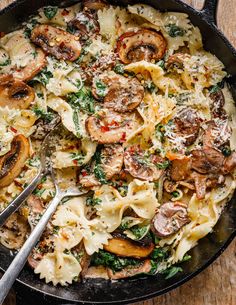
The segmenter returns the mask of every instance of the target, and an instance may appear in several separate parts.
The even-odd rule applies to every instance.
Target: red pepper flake
[[[119,126],[119,123],[117,121],[113,120],[112,121],[109,125],[110,126]]]
[[[102,132],[107,132],[111,129],[107,126],[101,126],[100,128]]]
[[[76,165],[78,165],[78,160],[73,160],[73,163]]]
[[[69,13],[70,12],[66,9],[64,9],[61,14],[63,15],[61,16],[67,16]]]
[[[120,140],[121,142],[125,142],[126,140],[126,132],[124,132],[123,131],[122,136]]]
[[[126,47],[127,47],[125,43],[123,43],[123,48],[126,49]]]
[[[15,127],[10,127],[10,129],[12,132],[17,133],[17,129],[13,128]]]
[[[40,189],[38,190],[42,189],[43,185],[41,184],[40,183],[37,187],[37,189]]]
[[[86,170],[82,170],[81,173],[83,177],[87,176],[88,174]]]

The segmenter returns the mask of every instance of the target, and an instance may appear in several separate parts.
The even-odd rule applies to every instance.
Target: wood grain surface
[[[180,287],[162,296],[143,302],[136,303],[135,305],[236,305],[236,241],[233,241],[226,251],[209,267],[203,272],[187,283]],[[217,19],[219,27],[236,48],[236,0],[219,0]],[[204,0],[186,0],[184,1],[198,9],[202,7]],[[0,0],[0,9],[6,5],[12,2],[12,0]]]

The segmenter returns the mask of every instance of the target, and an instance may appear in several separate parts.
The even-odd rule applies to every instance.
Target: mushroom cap
[[[157,60],[161,59],[164,55],[166,50],[167,44],[165,39],[162,35],[158,33],[153,30],[143,28],[137,31],[127,32],[120,36],[117,42],[117,51],[119,55],[121,61],[126,64],[143,60],[151,61],[152,60]]]
[[[25,165],[26,160],[29,158],[30,154],[30,147],[28,139],[24,136],[22,135],[18,135],[14,137],[14,138],[11,145],[11,150],[0,158],[0,187],[4,187],[10,185],[14,180],[21,172],[23,168]]]
[[[134,110],[141,102],[144,96],[144,88],[140,83],[137,78],[127,78],[123,76],[112,73],[109,74],[105,73],[93,79],[93,85],[92,92],[95,98],[104,102],[104,107],[111,109],[115,111],[123,113],[124,112],[128,112]],[[104,87],[104,95],[100,96],[96,85],[101,83]]]
[[[80,55],[81,50],[81,46],[79,40],[79,38],[61,29],[48,25],[41,24],[37,26],[32,30],[31,35],[31,39],[34,43],[38,45],[47,53],[54,55],[58,59],[73,61],[77,59]]]
[[[159,237],[167,237],[179,231],[181,227],[185,225],[190,222],[187,211],[187,206],[184,204],[180,202],[176,201],[177,202],[167,202],[161,205],[158,212],[157,212],[152,221],[152,225],[151,228],[154,234],[155,234]]]

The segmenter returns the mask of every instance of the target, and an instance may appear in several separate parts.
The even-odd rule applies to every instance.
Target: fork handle
[[[42,168],[40,167],[38,174],[36,176],[26,188],[9,204],[0,214],[0,227],[4,224],[9,216],[19,209],[19,208],[22,204],[29,196],[34,190],[43,176]]]
[[[57,191],[54,198],[48,207],[30,235],[8,268],[3,276],[0,281],[0,304],[2,304],[4,300],[20,272],[23,268],[28,258],[28,257],[40,238],[47,224],[52,216],[56,210],[57,206],[65,195]]]

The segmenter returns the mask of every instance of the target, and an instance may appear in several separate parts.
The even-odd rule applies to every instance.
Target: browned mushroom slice
[[[231,155],[226,158],[225,159],[223,167],[223,173],[231,173],[236,167],[236,152],[233,152]]]
[[[112,111],[106,112],[108,111],[102,111],[94,115],[90,116],[86,121],[86,128],[92,140],[102,144],[121,143],[125,142],[128,136],[140,127],[140,118],[137,113],[124,114],[120,114]]]
[[[149,273],[151,271],[152,267],[151,261],[149,259],[142,261],[139,262],[141,263],[135,266],[130,266],[126,267],[120,271],[116,272],[115,272],[111,269],[109,267],[107,271],[109,279],[116,280],[131,277],[141,274],[145,273]]]
[[[93,79],[93,87],[92,92],[95,98],[104,102],[104,107],[111,109],[118,112],[126,112],[134,110],[141,102],[143,98],[144,94],[144,88],[136,78],[128,78],[114,73],[110,75],[106,74],[98,76]]]
[[[169,69],[181,69],[183,68],[183,64],[186,59],[190,58],[190,55],[186,53],[176,53],[170,56],[169,57],[166,63],[166,68]]]
[[[184,157],[180,159],[176,159],[172,161],[170,171],[170,175],[172,180],[177,181],[185,180],[190,174],[191,172],[191,158],[186,156],[182,156]]]
[[[107,2],[102,0],[84,0],[83,3],[84,7],[91,10],[95,10],[96,11],[104,8],[108,6]]]
[[[10,76],[6,76],[5,81],[1,80],[0,83],[0,107],[4,107],[6,106],[11,109],[13,108],[18,109],[27,109],[34,100],[35,96],[34,89],[29,86],[23,82],[22,81],[14,80]]]
[[[192,175],[191,175],[194,181],[194,182],[196,193],[197,198],[200,200],[205,198],[207,187],[207,176],[205,175],[200,174],[195,172],[193,172]]]
[[[31,79],[43,69],[46,65],[46,56],[44,52],[41,49],[37,48],[35,52],[35,58],[33,61],[29,61],[27,65],[21,69],[18,69],[14,70],[13,75],[13,77],[17,80],[25,81],[29,81]]]
[[[18,135],[14,137],[14,138],[11,145],[11,150],[0,158],[0,187],[4,187],[10,185],[14,180],[21,172],[24,166],[26,161],[29,157],[30,153],[29,154],[30,147],[28,139],[26,138],[22,135]]]
[[[174,118],[175,128],[175,132],[179,135],[185,138],[185,145],[188,146],[194,143],[199,133],[200,127],[200,120],[195,110],[192,109],[188,107],[177,113],[176,117]]]
[[[117,51],[122,62],[126,64],[143,60],[149,61],[153,60],[157,60],[161,59],[164,55],[166,50],[167,44],[165,38],[160,34],[152,30],[146,29],[141,29],[139,30],[125,33],[119,37],[117,44]]]
[[[109,252],[113,253],[119,256],[125,257],[144,258],[150,255],[154,248],[154,244],[149,240],[139,241],[134,241],[125,237],[121,234],[115,234],[112,238],[108,240],[108,244],[104,245],[104,249]]]
[[[90,14],[87,12],[79,12],[74,19],[69,22],[68,24],[69,28],[70,28],[76,32],[73,34],[80,35],[85,35],[86,37],[80,37],[83,39],[87,37],[87,35],[90,34],[95,34],[99,32],[99,25],[97,21],[92,14]]]
[[[41,198],[35,195],[31,194],[28,198],[27,200],[27,204],[30,210],[30,212],[31,212],[35,214],[39,214],[43,212],[44,210],[44,206],[43,202]]]
[[[101,162],[100,166],[104,173],[107,180],[111,179],[114,175],[120,173],[123,163],[123,148],[121,145],[117,144],[112,144],[114,145],[104,145],[104,147],[101,151]],[[80,183],[85,187],[90,187],[100,185],[99,181],[93,173],[87,173],[86,170],[82,170],[79,179]],[[91,168],[91,172],[93,172],[94,168],[94,164],[92,164]]]
[[[222,153],[215,149],[210,147],[207,147],[207,148],[196,150],[191,151],[192,157],[192,168],[198,172],[202,174],[215,173],[219,172],[223,165],[224,159],[224,157]]]
[[[210,95],[210,99],[211,97],[212,102],[210,107],[212,116],[214,118],[222,118],[222,119],[226,118],[226,113],[224,109],[225,101],[224,95],[221,89],[220,89],[215,92],[212,92]]]
[[[124,154],[124,158],[125,170],[129,172],[132,176],[137,178],[149,181],[154,181],[159,179],[163,172],[163,169],[159,169],[162,167],[163,162],[165,162],[164,159],[159,156],[155,155],[146,155],[144,150],[141,149],[140,146],[137,145],[129,147]]]
[[[81,50],[81,46],[79,40],[79,38],[61,29],[48,25],[40,25],[35,27],[32,31],[31,36],[31,40],[36,44],[40,46],[46,52],[53,55],[58,59],[73,61],[77,59],[80,55]]]
[[[225,144],[229,141],[232,131],[228,124],[228,120],[221,120],[213,121],[213,120],[207,122],[207,127],[203,135],[202,142],[203,140],[203,147],[213,147],[218,148]]]
[[[159,209],[159,210],[152,220],[152,231],[159,237],[166,237],[171,235],[179,231],[181,227],[185,225],[190,222],[187,211],[187,207],[185,204],[175,201],[177,202],[168,202],[163,204]]]

